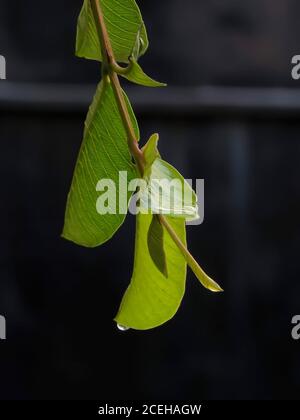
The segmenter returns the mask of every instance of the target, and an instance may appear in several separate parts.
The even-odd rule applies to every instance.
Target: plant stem
[[[184,243],[180,239],[175,231],[172,226],[171,226],[163,215],[158,215],[159,220],[161,224],[167,231],[170,236],[181,252],[185,259],[187,263],[197,277],[203,285],[205,287],[210,290],[214,292],[222,292],[222,289],[213,279],[209,278],[188,250]]]
[[[101,6],[101,0],[90,0],[99,36],[103,59],[104,69],[107,73],[111,82],[116,100],[127,136],[128,144],[131,154],[135,161],[141,177],[143,177],[145,166],[145,161],[143,151],[140,149],[124,97],[122,88],[119,80],[118,73],[125,73],[128,69],[120,67],[116,61],[106,26]],[[208,278],[194,258],[190,253],[175,231],[169,223],[165,216],[162,215],[158,215],[158,219],[163,227],[164,227],[185,258],[188,264],[205,287],[209,288],[213,291],[220,291],[222,290],[212,279]]]
[[[129,148],[139,170],[141,176],[143,176],[145,165],[143,152],[139,147],[134,131],[130,116],[124,98],[118,75],[115,70],[118,66],[115,59],[109,36],[107,30],[101,6],[101,0],[90,0],[99,36],[104,63],[107,67],[107,71],[111,81],[115,96],[121,115],[124,127],[126,130],[128,138],[128,142]],[[159,215],[159,222],[165,227],[176,244],[184,255],[186,256],[187,249],[170,225],[167,220],[163,215]]]
[[[192,261],[192,260],[197,264],[193,257],[192,256],[189,252],[186,247],[170,224],[169,224],[164,216],[160,214],[157,214],[158,218],[160,222],[166,229],[170,236],[173,240],[182,253],[186,259],[188,262],[188,260]]]
[[[118,75],[115,70],[115,69],[119,67],[116,62],[110,40],[105,23],[100,0],[90,0],[100,40],[101,47],[104,63],[107,67],[107,71],[110,79],[121,116],[125,130],[126,130],[129,149],[135,161],[141,176],[143,176],[145,165],[143,153],[140,149],[138,143],[124,97]]]

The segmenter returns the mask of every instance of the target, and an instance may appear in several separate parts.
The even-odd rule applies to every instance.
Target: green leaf
[[[138,35],[139,37],[139,56],[143,55],[146,51],[149,45],[146,31],[139,8],[134,0],[101,0],[101,6],[103,13],[105,22],[111,42],[115,57],[117,62],[127,63],[136,45]],[[90,0],[85,0],[79,16],[77,29],[76,52],[77,56],[99,61],[102,61],[102,56],[99,38],[90,2]]]
[[[130,60],[129,68],[128,72],[124,73],[121,73],[121,76],[132,82],[143,86],[150,87],[163,87],[168,86],[164,83],[162,83],[155,80],[151,78],[146,74],[144,72],[140,65],[135,61],[134,60]]]
[[[185,292],[186,272],[186,262],[182,254],[169,235],[164,235],[163,242],[168,268],[168,279],[159,271],[152,259],[148,251],[147,241],[148,233],[152,220],[152,214],[138,214],[137,219],[136,240],[133,277],[130,284],[124,296],[118,313],[115,320],[119,325],[138,330],[145,330],[157,327],[171,319],[177,311],[180,305]],[[185,220],[173,218],[168,218],[168,220],[184,244],[186,243]]]
[[[78,158],[68,199],[63,233],[63,237],[85,247],[96,247],[111,238],[124,221],[127,211],[130,194],[123,196],[121,204],[117,198],[114,206],[109,200],[107,206],[112,213],[115,209],[115,214],[99,214],[96,207],[98,201],[103,196],[96,189],[100,180],[110,179],[115,183],[116,193],[113,197],[118,198],[120,193],[127,190],[127,182],[125,178],[125,171],[127,174],[128,182],[138,176],[132,161],[127,144],[127,137],[109,79],[105,78],[99,85],[85,123],[84,138]],[[139,130],[127,97],[125,98],[137,138],[139,138]],[[123,188],[119,192],[119,177],[124,184]],[[122,177],[118,174],[122,170]]]
[[[148,248],[152,259],[154,263],[161,273],[167,278],[168,276],[168,271],[167,267],[166,254],[164,248],[164,231],[163,227],[160,222],[157,215],[153,215],[152,219],[148,233]]]
[[[146,188],[140,192],[140,208],[146,210],[151,209],[152,214],[162,214],[182,218],[189,221],[195,220],[199,218],[197,200],[197,196],[189,184],[175,168],[160,158],[156,158],[150,169],[146,170],[145,175],[148,183]]]
[[[151,168],[152,165],[156,159],[156,158],[160,157],[159,150],[158,152],[158,147],[159,135],[156,133],[150,137],[148,141],[142,149],[144,156],[144,157],[146,164],[146,170]]]

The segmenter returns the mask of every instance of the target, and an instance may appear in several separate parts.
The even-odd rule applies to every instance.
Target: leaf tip
[[[224,291],[216,282],[215,285],[209,288],[209,290],[215,293],[223,293]]]
[[[197,276],[204,287],[211,291],[211,292],[216,293],[223,293],[224,291],[219,285],[218,283],[217,283],[212,279],[206,275],[206,279],[205,281]]]

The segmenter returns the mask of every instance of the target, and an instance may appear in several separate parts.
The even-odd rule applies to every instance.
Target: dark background
[[[300,5],[298,0],[189,0],[140,1],[152,46],[141,62],[148,73],[170,85],[167,89],[155,90],[130,86],[128,92],[133,101],[144,139],[154,131],[160,132],[162,153],[189,178],[204,178],[206,183],[205,202],[205,224],[187,229],[190,248],[201,264],[225,289],[225,294],[216,296],[206,292],[192,275],[188,275],[186,296],[178,313],[172,321],[153,331],[120,333],[112,320],[131,276],[134,240],[133,217],[129,216],[125,224],[109,243],[95,250],[84,249],[60,239],[66,197],[81,139],[85,114],[100,74],[97,63],[74,58],[76,21],[82,0],[16,1],[0,0],[0,53],[7,58],[7,81],[0,81],[0,173],[1,179],[0,229],[0,314],[7,318],[7,341],[0,341],[0,398],[7,399],[275,399],[300,398],[300,343],[291,339],[291,318],[300,312],[299,250],[300,174],[300,83],[291,79],[291,57],[300,53]]]

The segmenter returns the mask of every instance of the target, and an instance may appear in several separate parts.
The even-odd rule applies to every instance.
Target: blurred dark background
[[[162,328],[147,332],[119,332],[112,320],[131,276],[134,240],[133,217],[129,217],[112,241],[95,250],[84,249],[60,239],[66,197],[81,139],[85,115],[100,74],[97,63],[74,58],[76,20],[83,0],[17,1],[0,0],[0,53],[7,59],[7,81],[0,81],[0,172],[1,178],[0,233],[0,314],[7,318],[7,341],[0,341],[0,399],[11,399],[277,399],[300,398],[300,343],[291,339],[291,318],[300,312],[299,214],[300,210],[300,83],[291,79],[291,57],[300,53],[299,0],[189,0],[139,1],[148,29],[151,47],[141,62],[150,75],[170,84],[167,89],[157,90],[128,86],[144,139],[156,130],[161,134],[161,152],[189,178],[204,178],[206,183],[205,202],[205,224],[188,229],[190,248],[202,265],[226,290],[218,296],[207,293],[192,275],[188,275],[186,296],[176,317]]]

